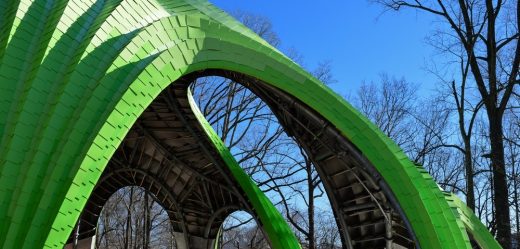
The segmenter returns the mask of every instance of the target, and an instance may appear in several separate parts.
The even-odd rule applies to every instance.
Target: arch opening
[[[337,223],[344,248],[387,247],[392,246],[410,248],[417,246],[405,217],[382,179],[361,152],[317,114],[294,98],[254,78],[234,72],[222,70],[204,70],[189,75],[178,80],[168,87],[150,104],[132,127],[112,157],[88,201],[80,220],[89,220],[92,225],[99,216],[99,203],[108,198],[99,200],[99,196],[108,196],[109,191],[132,183],[143,186],[155,196],[168,212],[180,248],[211,248],[224,219],[230,212],[238,210],[254,210],[245,195],[222,162],[203,133],[189,103],[188,88],[196,78],[213,75],[228,78],[242,84],[267,104],[285,130],[309,156],[322,180]],[[233,206],[216,218],[212,213],[229,206]],[[95,228],[82,226],[79,234],[85,234]]]
[[[218,242],[218,249],[247,248],[261,248],[270,249],[270,246],[261,227],[256,222],[254,217],[250,213],[243,211],[235,211],[226,218],[222,224],[221,229],[217,238]]]
[[[310,158],[322,180],[336,219],[340,232],[343,248],[410,248],[419,247],[412,231],[411,226],[390,189],[375,168],[357,148],[319,114],[295,98],[274,87],[255,78],[239,73],[225,70],[209,69],[191,74],[178,81],[185,85],[197,78],[205,76],[218,76],[230,79],[245,86],[267,104],[286,133],[294,139]]]
[[[338,229],[329,200],[325,193],[321,179],[307,154],[299,146],[295,140],[287,135],[277,118],[266,103],[246,87],[247,82],[236,82],[225,77],[209,75],[196,78],[189,86],[194,102],[201,113],[231,152],[240,166],[270,199],[272,203],[276,203],[277,208],[291,228],[302,247],[307,248],[342,248]],[[243,230],[249,231],[251,227],[244,227]],[[322,234],[323,229],[328,232]]]
[[[160,205],[156,197],[143,187],[137,186],[128,186],[120,189],[111,195],[104,205],[100,215],[96,229],[95,244],[95,248],[103,249],[106,248],[123,248],[126,246],[130,248],[148,248],[171,249],[177,248],[170,219],[165,208]]]

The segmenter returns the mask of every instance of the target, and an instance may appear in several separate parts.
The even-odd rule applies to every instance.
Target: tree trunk
[[[502,120],[502,116],[497,109],[488,109],[489,127],[491,150],[491,163],[493,172],[494,194],[494,204],[496,211],[497,239],[504,249],[508,249],[511,248],[511,230],[510,215],[508,197],[508,190],[506,174],[505,163]]]
[[[315,188],[313,180],[312,169],[312,165],[310,161],[306,160],[307,181],[308,183],[308,216],[309,226],[308,237],[309,249],[315,249],[315,233],[314,208],[314,190]]]
[[[134,193],[134,187],[130,187],[130,191],[129,200],[127,211],[126,230],[124,242],[124,247],[125,249],[129,249],[131,248],[132,240],[132,209]]]
[[[149,201],[149,196],[148,192],[144,191],[143,190],[144,198],[144,206],[143,204],[144,209],[144,213],[143,232],[143,249],[148,249],[149,247],[151,224],[150,206]]]
[[[470,139],[469,137],[464,137],[464,145],[465,143],[464,152],[464,164],[466,175],[466,203],[469,208],[473,211],[475,210],[475,203],[474,182],[474,178],[473,161],[471,148]]]
[[[516,155],[517,157],[516,153],[512,158],[513,158],[512,165],[511,163],[512,168],[512,172],[513,194],[513,199],[515,210],[515,216],[516,236],[513,238],[517,244],[520,242],[520,224],[519,207],[518,186],[518,174],[516,166]]]

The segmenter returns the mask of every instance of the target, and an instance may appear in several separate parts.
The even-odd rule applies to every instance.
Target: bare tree
[[[354,104],[388,136],[393,139],[416,164],[424,166],[439,184],[442,187],[455,192],[465,192],[460,186],[462,180],[460,168],[460,157],[452,150],[461,146],[447,143],[450,139],[449,128],[449,114],[446,110],[446,106],[438,99],[432,99],[424,98],[424,101],[418,101],[417,86],[407,81],[403,78],[399,79],[381,73],[380,82],[363,83],[358,90],[353,100]]]
[[[98,225],[96,240],[96,248],[119,248],[123,249],[138,248],[160,248],[169,249],[176,248],[171,224],[168,216],[164,208],[155,201],[153,196],[141,187],[130,186],[121,189],[111,196],[103,208]]]
[[[360,111],[376,124],[387,136],[391,138],[406,152],[410,151],[412,143],[411,137],[413,137],[414,131],[410,129],[413,125],[413,113],[415,108],[417,97],[416,92],[418,87],[406,81],[404,78],[399,79],[391,77],[384,73],[380,75],[380,82],[376,83],[374,82],[366,83],[364,81],[358,90],[355,98],[353,101]]]
[[[275,47],[279,46],[281,42],[279,38],[277,33],[273,30],[273,26],[271,22],[267,17],[249,12],[237,10],[231,13],[232,17],[233,16],[243,24],[261,37],[270,44]]]
[[[493,1],[489,0],[483,1],[464,0],[456,1],[412,1],[380,0],[379,2],[390,8],[397,10],[403,7],[407,7],[433,14],[451,27],[444,38],[461,45],[468,63],[472,78],[486,109],[487,119],[489,126],[490,157],[492,166],[494,189],[494,207],[502,211],[496,213],[497,229],[497,239],[504,248],[511,248],[511,229],[505,161],[504,146],[503,121],[504,113],[515,87],[519,82],[518,78],[520,59],[519,26],[520,28],[520,1]]]
[[[318,210],[317,213],[317,221],[316,221],[318,229],[316,233],[316,249],[337,249],[342,248],[340,240],[340,235],[336,225],[335,217],[331,213],[326,210]]]
[[[478,116],[479,110],[484,102],[480,101],[475,105],[471,104],[466,95],[467,88],[466,88],[468,72],[467,62],[463,69],[462,81],[458,90],[455,81],[452,81],[451,86],[451,95],[455,101],[455,104],[458,121],[459,133],[463,143],[463,147],[457,147],[464,155],[464,163],[466,182],[466,202],[469,208],[473,210],[475,209],[474,178],[474,174],[472,142],[472,135],[475,121]],[[469,112],[469,119],[465,117]]]
[[[222,249],[245,248],[254,249],[269,248],[269,245],[262,232],[260,228],[254,224],[254,220],[250,214],[246,214],[243,212],[237,212],[237,214],[231,216],[226,219],[223,226],[223,231],[220,235],[218,247]]]
[[[520,206],[519,197],[520,177],[518,164],[520,160],[520,130],[518,113],[514,109],[510,109],[506,114],[505,138],[505,145],[506,163],[510,166],[508,174],[509,185],[509,189],[511,196],[511,202],[510,206],[514,209],[512,216],[515,217],[511,219],[514,230],[512,241],[520,242],[519,231],[520,233]]]

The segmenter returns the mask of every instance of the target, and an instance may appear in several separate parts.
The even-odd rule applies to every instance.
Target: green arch
[[[482,248],[501,248],[500,244],[495,239],[489,232],[487,228],[463,201],[454,194],[450,194],[447,197],[448,200],[453,202],[457,209],[460,215],[462,221],[468,233],[471,234],[477,244]]]
[[[2,133],[0,143],[0,201],[0,244],[5,248],[59,247],[63,245],[106,164],[132,125],[143,111],[164,88],[182,76],[198,70],[211,68],[235,71],[255,77],[294,96],[321,114],[359,148],[384,178],[392,190],[406,215],[422,248],[471,248],[461,216],[425,171],[415,166],[396,145],[348,103],[314,78],[297,65],[219,9],[204,1],[126,1],[116,0],[96,1],[38,0],[33,3],[25,1],[2,2],[0,13],[3,30],[10,30],[0,35],[0,102],[0,129]],[[204,127],[251,200],[256,199],[255,209],[267,219],[263,224],[275,248],[297,248],[294,237],[274,208],[237,166],[209,127]]]

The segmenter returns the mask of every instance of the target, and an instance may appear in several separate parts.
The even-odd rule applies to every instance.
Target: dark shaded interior
[[[143,113],[131,129],[111,159],[91,195],[81,215],[78,233],[78,239],[94,236],[99,216],[108,198],[120,188],[133,185],[142,187],[154,195],[168,213],[174,230],[179,233],[176,237],[178,247],[195,248],[210,248],[224,219],[231,213],[237,210],[251,210],[250,206],[235,181],[229,177],[231,175],[209,141],[203,133],[189,105],[187,97],[187,84],[174,83],[159,95]],[[69,241],[74,238],[74,232]]]

